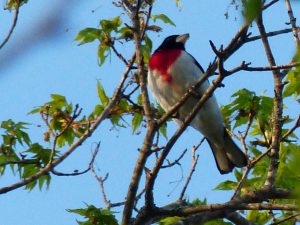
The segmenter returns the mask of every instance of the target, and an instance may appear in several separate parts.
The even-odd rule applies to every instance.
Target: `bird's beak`
[[[189,38],[189,34],[187,33],[185,34],[183,34],[179,36],[176,38],[176,42],[178,42],[183,44],[187,43],[186,42]]]

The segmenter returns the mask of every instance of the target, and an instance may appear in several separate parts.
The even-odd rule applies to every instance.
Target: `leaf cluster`
[[[118,223],[115,217],[113,212],[107,209],[104,209],[98,208],[93,205],[86,205],[86,208],[74,209],[70,209],[66,211],[71,212],[77,214],[87,219],[84,221],[78,221],[76,222],[80,225],[118,225]]]
[[[37,173],[42,168],[46,166],[49,161],[50,157],[50,149],[44,148],[38,143],[32,143],[31,139],[26,131],[28,124],[23,122],[13,122],[12,120],[2,121],[1,126],[3,132],[1,136],[2,138],[0,148],[0,172],[2,176],[5,172],[8,166],[14,174],[18,174],[20,178],[24,179],[29,177]],[[46,184],[46,187],[48,187],[50,182],[50,175],[45,175],[34,181],[25,186],[25,188],[31,190],[38,184],[40,189]]]

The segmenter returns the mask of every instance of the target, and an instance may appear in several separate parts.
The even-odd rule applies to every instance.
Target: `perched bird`
[[[185,51],[185,44],[190,34],[184,34],[182,35],[174,35],[167,37],[152,55],[149,61],[148,84],[154,96],[157,101],[165,111],[169,111],[182,97],[192,85],[196,83],[203,74],[204,70],[191,54]],[[215,97],[211,96],[205,103],[193,120],[190,125],[194,128],[202,133],[206,138],[211,148],[218,168],[221,174],[230,173],[234,167],[243,167],[247,165],[247,158],[231,138],[225,128],[223,118]],[[190,96],[184,104],[179,108],[176,120],[179,124],[187,117],[202,95],[209,86],[209,81],[205,80],[197,90],[197,95]]]

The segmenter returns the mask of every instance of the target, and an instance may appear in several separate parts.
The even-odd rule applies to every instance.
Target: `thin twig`
[[[19,0],[14,1],[16,2],[16,6],[14,16],[12,25],[7,35],[3,41],[0,45],[0,49],[2,49],[9,40],[16,26],[18,19],[20,4]]]
[[[104,178],[101,177],[97,175],[97,173],[95,172],[93,164],[91,164],[90,167],[90,169],[93,175],[96,179],[100,187],[101,192],[104,203],[107,209],[110,209],[111,207],[110,199],[109,201],[108,199],[105,191],[104,183],[108,178],[109,174],[107,172]],[[99,148],[99,145],[98,145],[95,150],[95,152],[98,152]]]
[[[89,164],[88,168],[82,171],[76,171],[72,173],[63,173],[54,169],[54,167],[51,171],[51,173],[52,173],[57,176],[76,176],[81,175],[87,173],[91,168],[91,164],[92,166],[94,162],[97,155],[98,151],[94,151],[92,155],[92,158]]]
[[[114,45],[115,44],[111,44],[111,46],[110,46],[113,51],[117,56],[117,58],[118,56],[120,60],[123,61],[126,66],[128,65],[128,62],[121,53],[118,52]]]
[[[187,149],[185,149],[177,159],[176,159],[172,162],[168,162],[168,164],[166,165],[164,165],[161,167],[162,169],[169,168],[175,165],[180,165],[179,161],[183,158],[187,151]]]
[[[235,73],[241,71],[247,71],[251,72],[262,71],[271,71],[275,70],[290,69],[295,67],[300,66],[300,63],[298,62],[293,62],[288,64],[282,65],[271,66],[257,67],[249,67],[250,63],[248,63],[242,62],[240,66],[237,67],[232,69],[232,70],[227,71],[227,76]]]
[[[298,117],[295,123],[291,129],[290,129],[284,134],[282,138],[283,140],[285,139],[290,135],[298,128],[300,127],[300,115],[298,115]]]
[[[196,152],[203,142],[204,142],[205,138],[206,137],[203,137],[198,145],[194,146],[193,145],[192,152],[192,165],[188,176],[181,192],[179,196],[179,200],[183,200],[186,190],[191,180],[193,174],[195,170],[195,168],[198,162],[199,156],[199,154],[196,155]]]
[[[264,35],[267,37],[271,37],[283,34],[292,32],[292,29],[291,28],[287,28],[287,29],[278,30],[276,31],[268,32]],[[248,37],[245,39],[245,43],[254,41],[259,40],[261,39],[261,35],[257,35],[257,36]],[[299,27],[296,28],[299,29]]]
[[[293,215],[292,215],[278,221],[274,222],[271,224],[269,225],[277,225],[285,222],[289,220],[295,219],[296,217],[300,216],[300,213],[298,213]]]
[[[294,16],[292,8],[290,1],[291,0],[285,0],[286,5],[288,14],[290,19],[290,23],[291,25],[294,38],[296,46],[296,48],[299,48],[300,47],[300,43],[299,34],[298,36],[299,31],[296,24],[296,18]]]
[[[278,0],[272,0],[272,1],[268,3],[263,6],[263,10],[265,10],[270,7],[274,4],[280,1]]]

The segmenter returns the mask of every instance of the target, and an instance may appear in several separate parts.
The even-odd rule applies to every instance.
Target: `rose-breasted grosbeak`
[[[151,57],[149,62],[148,83],[151,90],[154,96],[157,101],[165,111],[170,110],[181,98],[191,86],[197,82],[204,72],[202,68],[192,55],[185,51],[185,43],[189,37],[189,34],[173,35],[166,38],[163,42],[156,50]],[[217,166],[221,174],[227,173],[231,172],[234,167],[243,167],[247,165],[247,158],[239,148],[233,141],[225,129],[223,119],[215,97],[211,96],[205,103],[193,120],[190,125],[194,128],[202,133],[206,138],[213,152]],[[198,95],[192,95],[187,100],[178,110],[178,116],[175,120],[180,124],[189,114],[198,101],[200,96],[204,93],[209,86],[208,80],[205,80],[197,90]]]

